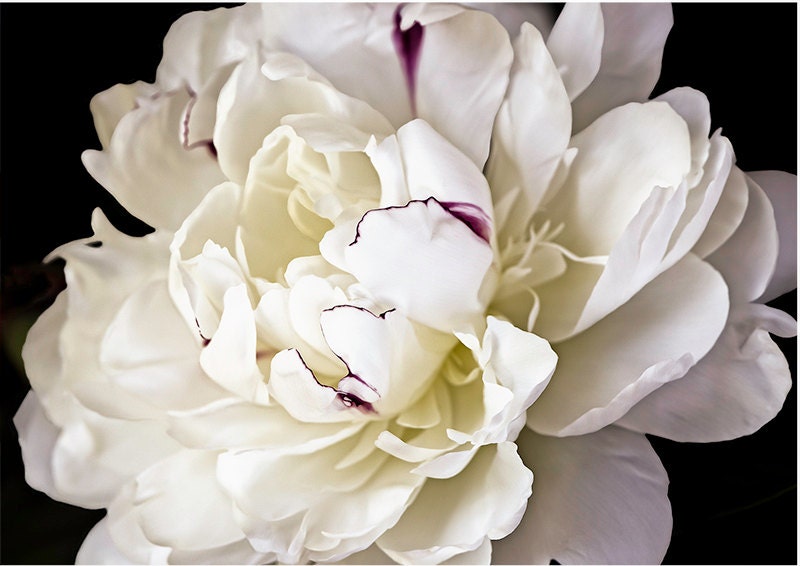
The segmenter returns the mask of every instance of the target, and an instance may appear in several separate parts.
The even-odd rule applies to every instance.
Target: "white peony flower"
[[[788,365],[769,335],[794,336],[796,321],[762,303],[795,287],[794,216],[774,214],[772,202],[795,202],[795,176],[777,172],[744,173],[736,167],[732,146],[719,131],[710,132],[709,101],[698,91],[681,87],[649,101],[672,18],[667,5],[567,5],[550,31],[504,12],[509,31],[490,13],[454,5],[264,4],[188,14],[171,27],[154,83],[119,84],[93,98],[92,111],[102,150],[84,152],[84,166],[128,211],[155,229],[140,239],[118,232],[98,209],[91,220],[95,236],[61,246],[51,256],[66,259],[67,288],[31,329],[23,353],[32,388],[15,418],[31,485],[60,501],[109,511],[85,540],[77,561],[206,563],[319,562],[654,562],[663,559],[672,530],[666,476],[644,433],[681,441],[717,441],[750,434],[776,415],[791,385]]]

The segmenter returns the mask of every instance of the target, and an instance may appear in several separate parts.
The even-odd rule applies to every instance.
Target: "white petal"
[[[227,83],[221,90],[218,103],[214,142],[218,152],[220,166],[228,178],[243,185],[247,176],[250,158],[254,155],[267,135],[280,125],[283,117],[292,114],[318,113],[332,117],[365,132],[387,135],[393,131],[386,119],[363,101],[346,95],[326,83],[315,80],[309,69],[306,77],[290,77],[280,80],[271,80],[261,72],[261,60],[254,55],[246,59],[236,67]]]
[[[528,426],[543,434],[568,435],[592,432],[613,422],[624,414],[640,399],[666,382],[682,377],[690,366],[710,350],[723,328],[728,314],[727,288],[719,274],[708,265],[690,254],[680,262],[650,283],[627,303],[584,332],[556,346],[559,363],[549,385],[528,412]]]
[[[728,440],[753,433],[773,418],[780,411],[792,383],[791,375],[784,355],[768,334],[791,336],[797,332],[797,324],[789,315],[762,305],[753,304],[737,306],[732,311],[725,329],[711,351],[681,379],[666,384],[640,401],[619,422],[620,426],[682,442],[712,442]]]
[[[158,91],[154,86],[142,81],[138,81],[132,84],[118,84],[94,96],[90,102],[90,106],[96,130],[103,149],[108,148],[113,133],[122,117],[136,107],[138,98],[152,96]]]
[[[601,53],[604,42],[604,22],[600,5],[587,3],[567,3],[555,23],[547,40],[547,48],[560,72],[571,102],[587,88],[595,78],[601,66]]]
[[[249,53],[258,48],[258,43],[261,33],[258,6],[253,5],[227,9],[221,8],[209,11],[197,11],[188,13],[177,20],[171,27],[164,40],[164,55],[156,73],[158,85],[167,90],[181,88],[187,84],[196,91],[202,88],[216,71],[242,59]]]
[[[515,38],[519,32],[523,22],[528,22],[535,26],[546,38],[554,24],[556,13],[552,4],[507,3],[481,2],[466,2],[462,5],[488,12],[497,18],[500,23],[505,27],[511,37]]]
[[[662,561],[671,538],[672,518],[667,492],[668,478],[657,456],[645,436],[614,427],[610,427],[589,435],[563,439],[541,436],[525,430],[519,438],[520,452],[525,462],[534,472],[533,494],[521,524],[509,537],[493,543],[492,560],[496,563],[547,564],[553,559],[562,564],[654,564]]]
[[[691,168],[691,142],[686,123],[668,104],[661,102],[650,102],[645,104],[631,104],[616,108],[596,120],[592,125],[573,137],[570,144],[579,150],[565,184],[551,203],[548,217],[553,221],[566,223],[558,242],[578,255],[589,256],[608,254],[628,223],[634,216],[654,187],[678,187]]]
[[[744,303],[752,301],[762,295],[773,276],[779,251],[778,233],[775,224],[773,208],[767,197],[758,185],[748,178],[748,205],[741,223],[731,237],[713,253],[705,259],[723,275],[729,288],[732,303]]]
[[[377,451],[356,465],[343,469],[336,469],[336,462],[359,442],[354,438],[307,455],[291,456],[255,450],[223,454],[218,469],[219,478],[241,511],[238,519],[254,547],[265,552],[276,552],[281,562],[298,563],[309,560],[326,561],[340,560],[348,554],[367,547],[399,517],[423,479],[409,472],[411,466]],[[343,496],[352,502],[352,507],[342,508]],[[318,476],[324,469],[325,481],[321,483]]]
[[[155,98],[138,98],[138,107],[125,115],[118,123],[107,148],[102,151],[86,150],[82,157],[85,166],[92,176],[102,185],[130,212],[151,226],[175,230],[209,190],[224,179],[213,153],[204,145],[193,147],[185,145],[181,132],[184,117],[191,100],[190,94],[183,89]]]
[[[32,487],[57,500],[63,500],[54,483],[52,468],[52,456],[60,431],[48,418],[43,409],[35,392],[30,390],[14,417],[14,425],[17,430],[23,459],[25,466],[25,480]]]
[[[691,251],[703,259],[719,248],[735,231],[741,223],[748,205],[749,196],[749,190],[746,176],[735,164],[731,169],[719,201],[710,218],[702,235]]]
[[[729,141],[716,135],[713,139],[710,159],[706,162],[701,183],[688,192],[683,184],[675,191],[668,189],[656,188],[627,226],[612,250],[602,274],[593,289],[573,332],[580,332],[625,302],[645,285],[674,264],[688,253],[699,239],[720,197],[732,164],[733,152]]]
[[[386,418],[406,408],[424,392],[453,343],[452,337],[424,334],[399,313],[395,311],[386,312],[379,316],[361,308],[344,305],[323,312],[320,321],[323,333],[332,350],[347,366],[348,374],[339,381],[337,388],[340,393],[348,393],[369,404],[381,417]]]
[[[459,554],[477,549],[485,543],[485,538],[497,539],[506,536],[516,527],[522,516],[530,490],[532,475],[522,463],[512,442],[482,448],[466,469],[455,477],[445,480],[428,480],[420,493],[398,523],[378,540],[379,547],[396,561],[406,563],[438,563]]]
[[[692,153],[692,166],[691,173],[686,177],[687,186],[692,188],[696,185],[703,173],[703,168],[709,153],[709,142],[708,138],[711,122],[709,101],[702,92],[686,87],[673,89],[654,100],[667,102],[687,123],[691,137]]]
[[[239,395],[246,400],[261,404],[267,403],[268,396],[264,379],[256,363],[256,332],[254,315],[245,285],[229,288],[224,294],[224,305],[218,329],[209,343],[200,354],[200,363],[204,371],[215,381],[224,388]]]
[[[201,349],[196,339],[174,306],[168,292],[166,281],[153,282],[134,293],[126,300],[106,331],[101,346],[100,361],[109,381],[153,406],[165,409],[185,409],[201,405],[219,397],[224,392],[203,374],[198,361]],[[130,404],[128,397],[109,399],[106,403]],[[76,393],[91,395],[91,383]],[[122,416],[127,407],[120,406],[115,414]],[[131,418],[135,413],[129,412],[126,417]]]
[[[797,284],[797,176],[779,171],[759,171],[747,173],[749,177],[761,187],[768,197],[772,205],[778,230],[779,248],[777,263],[775,273],[766,290],[758,301],[767,302],[795,288]]]
[[[580,131],[604,112],[628,102],[646,100],[659,77],[664,46],[673,22],[670,5],[665,4],[602,4],[604,35],[600,70],[592,83],[573,103],[573,131]]]
[[[481,170],[477,167],[447,139],[427,122],[420,120],[415,120],[398,129],[395,144],[390,136],[369,154],[382,181],[382,193],[385,178],[394,180],[385,184],[391,186],[397,184],[395,178],[404,180],[406,190],[394,189],[389,191],[389,195],[396,195],[397,200],[382,194],[381,207],[404,205],[409,200],[423,200],[432,196],[442,203],[467,203],[480,209],[491,222],[492,207],[491,192]]]
[[[186,550],[199,550],[212,549],[230,544],[244,539],[244,534],[233,521],[233,504],[216,481],[216,452],[183,450],[157,463],[138,475],[130,490],[123,490],[109,508],[108,520],[112,536],[118,544],[124,543],[114,536],[119,524],[132,518],[138,523],[145,538],[153,544],[162,547]],[[194,515],[214,517],[214,521],[190,520],[186,518]],[[127,554],[126,547],[122,545],[121,550]]]
[[[446,332],[470,321],[486,308],[479,293],[493,258],[490,246],[464,222],[452,214],[434,199],[423,201],[412,201],[406,207],[373,210],[367,213],[358,225],[356,236],[344,253],[349,269],[378,301],[390,308],[395,307],[408,318]]]
[[[108,519],[104,518],[95,525],[88,534],[78,551],[75,561],[76,564],[135,564],[135,562],[125,556],[115,544],[108,531]]]
[[[488,164],[487,173],[496,202],[505,194],[518,187],[521,192],[506,224],[506,230],[524,230],[530,218],[544,198],[569,142],[571,127],[571,109],[567,95],[555,65],[538,31],[530,25],[524,25],[514,45],[515,59],[511,72],[511,80],[506,98],[498,113],[493,141],[492,154]]]
[[[482,169],[488,155],[490,139],[495,116],[505,93],[513,55],[508,35],[499,23],[490,15],[477,11],[467,10],[451,17],[423,26],[423,35],[416,86],[416,115],[426,120]],[[417,18],[424,22],[424,11],[435,9],[436,4],[428,5]],[[412,10],[414,6],[401,7],[401,13]]]
[[[303,422],[314,423],[351,421],[356,415],[355,411],[349,411],[348,406],[343,403],[335,387],[321,384],[296,350],[290,349],[277,353],[271,361],[268,388],[270,394],[290,415]]]
[[[343,426],[321,425],[298,422],[279,406],[265,406],[225,399],[195,410],[183,412],[171,412],[169,434],[188,448],[215,449],[241,449],[255,447],[293,454],[300,454],[318,450],[354,434],[362,428],[360,424]]]

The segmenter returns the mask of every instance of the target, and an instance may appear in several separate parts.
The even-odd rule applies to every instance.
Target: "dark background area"
[[[92,209],[99,205],[118,227],[140,235],[146,228],[130,218],[84,170],[79,157],[84,148],[99,148],[89,111],[90,97],[118,82],[153,81],[164,35],[178,15],[210,5],[128,4],[3,4],[0,8],[0,189],[2,279],[2,331],[7,341],[22,323],[42,311],[58,286],[58,271],[42,272],[38,261],[59,244],[91,234],[89,222]],[[678,86],[692,86],[706,93],[711,103],[713,128],[720,127],[732,141],[743,170],[779,169],[796,173],[797,139],[797,6],[793,4],[679,4],[674,7],[675,24],[666,49],[662,76],[654,95]],[[794,386],[779,417],[751,437],[715,444],[684,444],[652,439],[671,478],[670,493],[675,523],[672,544],[665,560],[670,563],[797,563],[797,406]],[[56,503],[25,485],[12,417],[29,386],[17,368],[16,355],[2,351],[2,489],[0,553],[1,563],[71,563],[84,535],[103,514]],[[796,293],[780,298],[774,305],[796,314]],[[780,340],[792,367],[796,367],[796,341]]]

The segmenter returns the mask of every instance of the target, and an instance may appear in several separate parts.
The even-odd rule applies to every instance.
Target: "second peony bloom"
[[[58,500],[109,512],[85,540],[79,562],[201,563],[330,562],[660,562],[670,541],[671,521],[666,475],[644,433],[685,441],[725,440],[753,432],[778,413],[791,383],[788,366],[768,334],[794,335],[794,319],[762,303],[795,287],[791,225],[777,227],[770,198],[795,198],[795,177],[774,171],[746,175],[735,166],[733,148],[719,132],[710,135],[709,103],[701,93],[684,87],[649,101],[672,19],[668,5],[567,5],[553,27],[515,21],[508,32],[492,14],[455,5],[261,5],[188,14],[171,27],[155,83],[120,84],[96,96],[91,105],[102,150],[84,153],[86,169],[129,211],[156,230],[139,239],[118,232],[98,210],[92,220],[95,235],[52,252],[66,260],[67,289],[33,327],[23,353],[33,388],[16,417],[30,483]],[[494,7],[504,22],[527,14]]]

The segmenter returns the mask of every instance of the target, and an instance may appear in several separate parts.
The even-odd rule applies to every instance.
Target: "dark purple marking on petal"
[[[338,398],[345,407],[350,408],[355,408],[364,413],[377,414],[377,413],[372,404],[361,399],[357,396],[351,393],[341,392],[338,392]]]
[[[491,231],[491,223],[489,218],[485,212],[475,204],[464,202],[440,202],[443,208],[467,225],[476,235],[483,239],[486,243],[490,243]]]
[[[401,30],[401,24],[402,18],[400,13],[403,6],[402,3],[394,12],[394,29],[392,33],[392,38],[395,50],[399,58],[405,77],[409,94],[411,110],[414,117],[417,117],[416,100],[416,81],[424,34],[424,27],[416,21],[408,30]]]
[[[195,318],[195,322],[198,330],[198,333],[202,341],[202,346],[205,347],[209,345],[211,341],[211,339],[204,336],[201,329],[199,322],[197,318]]]
[[[337,398],[341,404],[341,408],[357,408],[361,413],[378,414],[372,404],[362,399],[353,393],[342,391],[338,389],[320,382],[311,368],[306,363],[299,351],[295,348],[290,348],[290,350],[295,352],[302,364],[314,380],[320,387],[324,387],[336,391]]]
[[[396,205],[383,208],[379,208],[368,210],[359,221],[356,227],[356,233],[353,241],[347,245],[351,246],[355,245],[361,237],[360,230],[361,224],[369,214],[373,212],[407,208],[414,203],[424,203],[427,207],[432,202],[436,202],[439,206],[466,225],[471,231],[488,244],[490,242],[491,230],[491,223],[487,214],[479,207],[471,203],[461,202],[441,202],[434,197],[429,197],[424,200],[412,200],[404,205]]]
[[[189,151],[201,147],[205,147],[209,152],[213,159],[217,159],[218,153],[216,148],[212,139],[199,140],[193,143],[189,143],[189,124],[192,111],[197,99],[196,93],[188,86],[185,86],[191,98],[186,107],[182,124],[182,145],[185,150]]]

